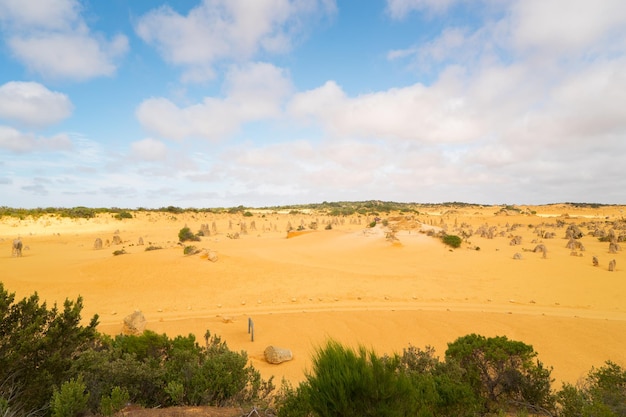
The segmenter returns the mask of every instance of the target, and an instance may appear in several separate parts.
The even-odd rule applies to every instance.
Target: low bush
[[[126,388],[120,388],[119,386],[115,386],[111,391],[110,395],[105,395],[101,397],[99,410],[101,414],[105,416],[111,416],[117,413],[121,410],[128,404],[130,397],[128,392]]]
[[[132,219],[133,217],[133,216],[130,212],[126,211],[122,211],[114,215],[114,219],[115,218],[119,220],[126,219]]]
[[[443,243],[453,248],[458,248],[461,246],[462,240],[459,236],[453,235],[449,235],[445,234],[442,238]]]
[[[191,232],[190,228],[185,226],[186,227],[181,228],[178,234],[179,240],[180,242],[191,241],[200,241],[200,237],[199,237]]]
[[[89,393],[86,392],[86,386],[81,376],[76,379],[72,379],[62,384],[60,389],[54,389],[51,403],[52,417],[75,417],[80,415],[87,411],[87,405],[89,397]]]
[[[586,378],[577,385],[564,384],[562,390],[557,393],[557,400],[561,408],[559,415],[563,417],[576,417],[580,416],[587,417],[596,416],[619,417],[626,416],[626,369],[608,360],[604,366],[590,371]]]
[[[187,245],[189,246],[185,246],[183,250],[184,255],[194,255],[200,252],[198,248],[197,250],[197,247],[192,245]]]
[[[518,341],[513,341],[503,336],[487,338],[480,335],[472,334],[460,338],[449,344],[445,353],[447,362],[458,363],[463,370],[462,381],[468,384],[473,390],[477,397],[482,400],[483,408],[486,412],[495,412],[512,408],[525,408],[531,412],[544,411],[552,412],[555,407],[555,399],[551,392],[551,369],[545,368],[541,362],[536,359],[537,354],[531,346]]]

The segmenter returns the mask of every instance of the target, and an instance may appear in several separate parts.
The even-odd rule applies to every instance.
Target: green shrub
[[[368,227],[372,228],[376,227],[377,223],[376,221],[371,221],[373,222],[369,223]]]
[[[445,234],[442,238],[443,243],[453,248],[459,248],[461,245],[462,241],[460,237],[455,235],[449,235]]]
[[[184,399],[185,395],[184,388],[183,384],[177,381],[170,381],[165,388],[165,392],[169,395],[172,403],[176,406],[184,405]]]
[[[178,234],[179,240],[180,242],[191,241],[199,241],[200,239],[199,237],[195,235],[191,232],[190,228],[185,226],[181,229],[180,230]]]
[[[243,214],[244,217],[253,217],[253,213],[252,213],[249,211],[245,211]]]
[[[199,250],[195,247],[197,246],[189,245],[187,246],[185,246],[183,251],[184,255],[193,255],[199,253]]]
[[[120,255],[127,254],[127,252],[123,249],[119,250],[115,250],[113,253],[114,256],[118,256]]]
[[[540,361],[535,361],[537,354],[531,346],[518,341],[512,341],[503,336],[488,338],[473,333],[448,344],[448,348],[445,353],[446,362],[457,363],[463,370],[462,380],[470,385],[478,398],[482,399],[485,412],[505,411],[511,407],[526,408],[533,411],[554,409],[554,398],[551,392],[551,369],[546,369]]]
[[[163,249],[161,248],[163,247],[151,245],[147,247],[146,246],[145,251],[151,251]]]
[[[122,211],[116,214],[115,214],[114,218],[119,219],[117,220],[128,219],[132,219],[133,217],[134,216],[130,213],[126,211]]]
[[[87,411],[87,404],[89,395],[86,391],[86,387],[81,375],[78,378],[70,380],[62,384],[59,390],[55,388],[53,392],[52,399],[50,404],[53,417],[75,417]]]
[[[80,297],[75,301],[66,300],[61,308],[55,304],[50,310],[45,303],[40,303],[37,293],[16,303],[14,294],[9,294],[0,281],[0,396],[6,400],[12,410],[27,414],[32,411],[44,409],[50,402],[54,386],[77,376],[71,368],[74,359],[82,353],[90,349],[97,338],[96,328],[98,321],[98,315],[92,317],[87,326],[81,326],[81,314],[83,303]]]
[[[406,374],[396,372],[397,366],[397,359],[382,358],[362,347],[357,352],[343,347],[337,342],[329,341],[325,348],[318,350],[313,359],[313,373],[306,375],[306,384],[302,388],[302,392],[314,414],[321,417],[340,416],[392,416],[417,415],[416,391],[412,389],[411,380]]]
[[[584,380],[576,386],[569,384],[564,384],[562,390],[557,393],[557,401],[561,407],[560,417],[575,417],[579,416],[588,417],[596,416],[619,417],[626,416],[626,369],[608,360],[600,369],[592,369]]]
[[[100,413],[105,416],[111,416],[115,414],[124,408],[128,404],[130,397],[128,391],[124,388],[120,388],[119,386],[115,386],[111,391],[110,395],[103,395],[100,402]]]

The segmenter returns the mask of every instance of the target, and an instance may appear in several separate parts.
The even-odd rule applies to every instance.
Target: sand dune
[[[564,205],[519,208],[527,214],[500,212],[500,207],[432,208],[412,217],[398,214],[386,216],[389,226],[366,227],[371,218],[354,216],[339,219],[313,213],[290,214],[256,211],[253,217],[223,214],[137,212],[134,219],[118,220],[107,214],[93,219],[69,220],[49,216],[36,219],[0,219],[0,281],[20,298],[36,292],[51,304],[82,295],[85,304],[84,319],[99,313],[103,333],[119,334],[123,317],[136,310],[143,311],[150,329],[172,335],[194,333],[200,341],[207,329],[222,336],[233,349],[247,351],[254,366],[266,377],[273,375],[296,383],[303,378],[314,349],[330,337],[350,345],[362,344],[382,353],[400,352],[404,347],[432,345],[441,357],[452,340],[473,331],[488,336],[503,335],[532,344],[544,363],[554,367],[553,376],[559,381],[574,382],[591,368],[609,359],[626,367],[626,257],[623,251],[609,255],[607,243],[589,235],[587,225],[594,221],[608,230],[610,221],[621,219],[623,207],[580,208]],[[185,256],[178,242],[178,231],[187,224],[194,232],[215,221],[217,232],[193,244],[218,253],[217,263],[199,255]],[[455,251],[423,232],[427,228],[444,228],[454,235],[471,229],[474,233]],[[295,360],[276,366],[263,361],[263,350],[270,343],[292,349]],[[564,231],[569,223],[582,224],[584,250],[572,257]],[[286,226],[308,225],[317,220],[319,229],[287,238]],[[20,259],[11,257],[11,241],[20,235],[26,247]],[[494,239],[478,236],[475,231],[483,224],[498,230]],[[235,240],[227,237],[241,231],[240,222],[246,222],[248,233]],[[540,242],[548,248],[547,258],[531,250]],[[255,342],[247,333],[248,317],[255,322]],[[555,232],[555,238],[543,239],[538,236],[540,230]],[[96,237],[106,242],[103,250],[92,249]],[[618,270],[609,273],[608,262],[615,258]],[[513,236],[521,236],[522,245],[510,246]],[[106,246],[116,234],[124,243]],[[113,257],[113,251],[124,248],[127,254]],[[386,239],[391,227],[395,229],[395,240]],[[148,245],[161,246],[161,250],[145,251]],[[331,231],[322,227],[329,221],[335,222]],[[592,266],[593,255],[599,258],[600,266]],[[514,253],[521,253],[522,260],[513,260]]]

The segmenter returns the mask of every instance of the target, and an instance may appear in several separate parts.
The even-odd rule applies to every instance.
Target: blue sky
[[[369,199],[427,203],[458,201],[492,204],[541,204],[560,202],[626,203],[626,3],[621,0],[194,0],[170,1],[148,0],[0,0],[0,205],[16,207],[197,207],[264,206]]]

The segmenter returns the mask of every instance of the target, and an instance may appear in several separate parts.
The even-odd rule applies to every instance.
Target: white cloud
[[[168,150],[165,144],[157,140],[151,138],[147,138],[140,141],[135,142],[131,144],[131,150],[133,155],[138,158],[147,161],[161,161],[166,159]]]
[[[148,130],[164,138],[181,139],[188,137],[198,137],[213,140],[219,140],[236,132],[243,123],[280,117],[282,103],[291,90],[291,82],[283,70],[267,63],[252,63],[239,67],[232,67],[226,76],[225,98],[206,97],[202,102],[181,108],[167,98],[151,98],[142,102],[136,112],[138,120]]]
[[[213,77],[213,67],[215,63],[224,60],[240,62],[253,58],[260,52],[275,53],[285,52],[290,49],[294,38],[319,15],[333,14],[335,10],[334,0],[257,0],[252,2],[245,0],[204,0],[184,17],[168,6],[163,6],[144,15],[137,21],[136,32],[146,42],[155,46],[167,62],[186,68],[182,78],[186,81],[203,81]]]
[[[425,11],[429,13],[440,13],[445,11],[454,3],[459,0],[387,0],[387,10],[393,19],[402,19],[412,12],[417,11]]]
[[[468,105],[467,100],[462,91],[452,91],[443,83],[428,87],[419,83],[405,88],[396,88],[374,93],[348,97],[336,83],[330,81],[321,87],[295,95],[289,106],[290,113],[295,116],[321,123],[324,127],[337,136],[374,138],[403,139],[421,142],[461,142],[479,138],[484,132],[484,127]]]
[[[81,6],[76,0],[44,0],[26,3],[14,0],[0,0],[0,20],[3,24],[6,41],[14,57],[32,71],[47,77],[83,80],[100,76],[109,76],[115,73],[117,67],[116,61],[128,51],[128,39],[123,35],[117,35],[108,41],[101,35],[92,33],[80,14]]]
[[[70,116],[73,110],[73,106],[70,100],[65,94],[51,91],[41,84],[33,82],[21,82],[13,81],[0,86],[0,119],[11,120],[27,126],[34,126],[39,127],[48,126],[58,122]]]
[[[511,21],[516,47],[524,50],[528,49],[541,52],[547,55],[557,53],[558,55],[574,53],[578,55],[590,52],[589,47],[593,50],[598,43],[608,46],[617,44],[621,49],[625,46],[624,42],[626,34],[626,3],[620,0],[604,0],[598,1],[576,0],[522,0],[516,2],[511,9]]]
[[[4,149],[16,153],[21,153],[43,151],[62,151],[71,149],[72,143],[69,137],[65,134],[61,134],[50,137],[37,136],[30,133],[24,133],[10,127],[0,125],[0,149]]]

